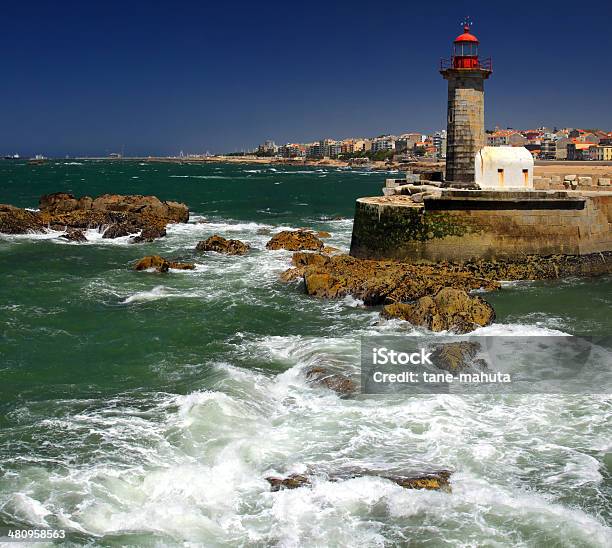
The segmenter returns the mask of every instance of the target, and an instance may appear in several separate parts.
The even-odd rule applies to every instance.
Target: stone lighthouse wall
[[[443,72],[443,76],[448,80],[448,111],[447,132],[446,181],[452,181],[470,183],[474,181],[474,159],[477,152],[486,145],[484,127],[484,81],[488,76],[490,72],[477,70],[471,71],[450,69]]]

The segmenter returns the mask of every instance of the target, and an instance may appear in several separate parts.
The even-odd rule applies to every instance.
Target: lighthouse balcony
[[[492,72],[493,68],[492,58],[480,59],[478,57],[466,56],[453,56],[449,59],[440,59],[440,71],[445,71],[450,69],[465,70],[482,70]]]

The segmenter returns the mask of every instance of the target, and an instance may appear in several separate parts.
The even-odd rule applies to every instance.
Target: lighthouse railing
[[[474,70],[472,69],[482,70],[493,71],[493,64],[492,59],[493,58],[489,57],[481,60],[479,58],[477,61],[477,65],[469,69],[464,70]],[[442,71],[458,67],[456,61],[455,63],[456,56],[453,56],[449,59],[444,59],[444,58],[440,60],[440,70]]]

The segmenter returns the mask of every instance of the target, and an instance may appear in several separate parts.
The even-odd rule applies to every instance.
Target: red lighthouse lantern
[[[478,55],[479,40],[474,35],[470,33],[470,23],[466,22],[464,25],[464,33],[460,35],[455,39],[454,44],[452,64],[453,68],[458,69],[477,69],[480,65]]]

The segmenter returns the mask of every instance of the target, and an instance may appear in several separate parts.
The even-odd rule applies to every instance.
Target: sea
[[[385,320],[354,297],[328,301],[306,296],[302,282],[282,283],[278,275],[290,266],[291,251],[266,251],[265,244],[279,230],[306,227],[331,233],[325,244],[349,251],[355,198],[380,194],[387,173],[346,169],[235,164],[180,164],[119,161],[51,161],[37,166],[18,161],[0,161],[0,202],[36,210],[41,194],[60,191],[93,196],[108,193],[152,195],[189,204],[190,222],[168,226],[168,236],[148,244],[129,244],[128,238],[102,239],[97,230],[87,230],[88,243],[71,243],[59,238],[60,232],[0,237],[0,529],[63,529],[66,538],[52,542],[73,546],[492,547],[612,547],[612,398],[605,394],[357,395],[348,399],[306,380],[305,371],[314,366],[331,367],[358,378],[361,337],[373,335],[421,335],[423,331],[396,320]],[[612,278],[603,278],[506,283],[499,292],[483,295],[496,309],[497,321],[476,335],[610,335],[612,331]],[[267,477],[348,467],[402,470],[452,470],[452,492],[408,490],[380,477],[366,476],[334,482],[316,478],[311,487],[271,492]],[[196,244],[214,234],[239,239],[253,246],[245,257],[195,252]],[[136,260],[150,254],[196,263],[196,270],[161,274],[131,270]]]

